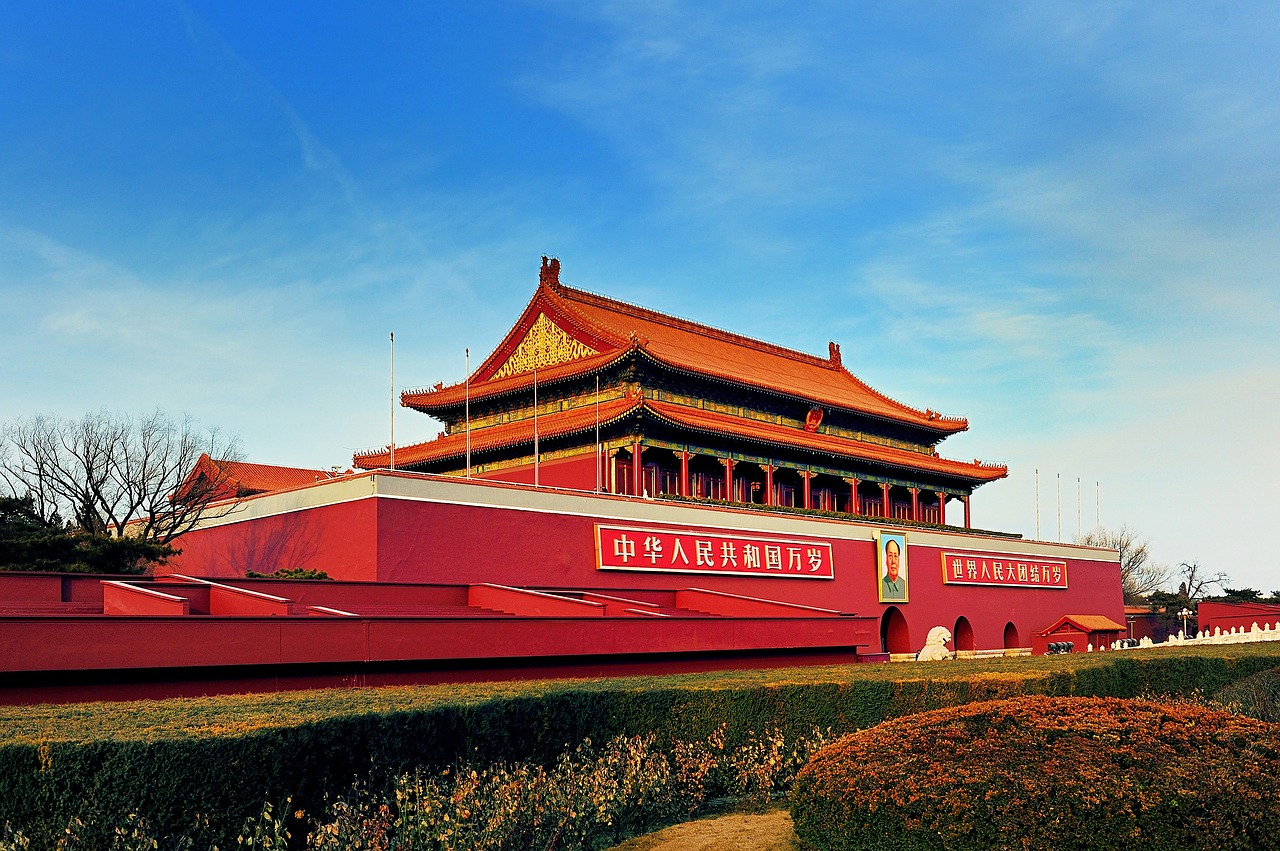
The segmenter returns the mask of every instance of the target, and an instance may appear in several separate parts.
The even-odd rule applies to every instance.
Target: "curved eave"
[[[731,376],[691,367],[662,357],[643,346],[638,345],[628,349],[616,350],[559,364],[539,371],[539,386],[550,386],[603,371],[621,361],[634,352],[643,356],[653,364],[681,375],[713,381],[738,390],[761,393],[804,404],[817,405],[890,424],[911,427],[935,434],[939,440],[968,428],[967,420],[943,418],[928,419],[923,413],[914,418],[890,416],[883,412],[848,406],[825,397],[798,394],[783,388],[746,383]],[[460,407],[466,402],[467,389],[464,382],[436,390],[401,393],[402,406],[427,414],[441,414]],[[469,390],[471,403],[499,398],[531,390],[533,382],[532,371],[495,381],[471,385]]]
[[[1007,476],[1007,468],[1000,465],[964,462],[820,434],[775,426],[767,423],[746,422],[736,417],[647,400],[645,408],[654,418],[674,427],[717,436],[729,436],[779,448],[795,449],[915,471],[923,471],[959,479],[978,485]]]
[[[786,397],[868,415],[887,421],[908,424],[947,435],[968,429],[964,418],[944,418],[931,411],[920,411],[875,389],[847,370],[837,357],[825,359],[809,354],[563,285],[559,285],[546,293],[547,300],[577,321],[578,327],[591,329],[603,338],[638,339],[642,350],[651,357],[674,369],[714,378],[736,386],[775,393]],[[764,355],[774,364],[782,363],[803,371],[792,376],[797,382],[828,383],[825,378],[814,381],[813,369],[830,375],[830,382],[845,382],[853,395],[866,397],[867,401],[861,404],[812,392],[798,393],[790,385],[747,374],[736,374],[708,367],[688,350],[699,347],[690,341],[694,337],[732,348],[748,358],[755,354]],[[627,317],[674,332],[674,336],[658,334],[656,329],[640,327],[628,329],[625,321],[619,324],[606,320],[617,316]]]
[[[939,441],[946,437],[969,429],[967,420],[945,418],[929,419],[921,412],[916,412],[919,418],[894,417],[882,412],[874,411],[811,395],[802,395],[778,387],[747,383],[728,375],[695,368],[664,359],[644,348],[638,351],[655,363],[680,374],[715,381],[734,388],[763,393],[776,397],[824,407],[830,410],[836,410],[896,425],[904,425],[936,433]]]
[[[629,350],[613,350],[551,366],[538,370],[538,386],[550,386],[582,376],[590,376],[611,366],[627,356]],[[427,414],[440,413],[463,406],[466,402],[468,390],[465,382],[434,390],[401,393],[401,405]],[[533,372],[525,372],[497,380],[470,385],[469,392],[472,403],[520,393],[532,389]]]
[[[456,432],[433,440],[396,448],[396,467],[402,467],[464,458],[466,453],[466,432]],[[470,452],[474,455],[534,443],[533,420],[529,419],[472,430]],[[592,431],[596,425],[596,411],[593,405],[538,417],[538,436],[541,441]],[[612,426],[641,407],[641,399],[625,398],[600,404],[600,427]],[[390,463],[389,449],[355,454],[352,463],[363,469],[385,469]]]

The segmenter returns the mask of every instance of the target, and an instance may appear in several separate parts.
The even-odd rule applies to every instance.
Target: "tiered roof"
[[[495,350],[466,382],[402,394],[403,405],[427,413],[438,413],[462,405],[467,392],[473,402],[523,390],[532,385],[532,372],[503,370],[542,315],[590,354],[537,366],[540,385],[582,375],[591,375],[635,351],[670,368],[744,387],[923,428],[941,437],[967,429],[967,420],[915,409],[874,390],[843,367],[838,346],[831,342],[827,359],[814,356],[565,286],[559,282],[559,261],[545,259],[539,287],[518,321]]]
[[[445,419],[456,419],[468,395],[472,404],[530,390],[536,379],[540,387],[595,374],[629,357],[641,357],[674,371],[797,400],[818,408],[838,409],[918,429],[929,444],[968,427],[967,420],[915,409],[874,390],[843,367],[838,346],[831,342],[827,359],[803,353],[565,286],[559,282],[559,261],[544,258],[539,286],[517,322],[489,357],[462,383],[402,393],[402,405]],[[633,396],[600,403],[599,424],[607,427],[629,416],[640,416],[685,430],[901,468],[958,477],[977,484],[1007,476],[1005,466],[943,459],[934,452],[922,452]],[[468,436],[456,427],[452,433],[424,443],[396,447],[396,464],[410,466],[462,458]],[[470,448],[473,453],[530,444],[535,436],[533,418],[471,429]],[[597,424],[596,406],[590,405],[538,416],[538,436],[543,439],[589,433]],[[355,465],[369,470],[390,465],[390,451],[385,449],[355,455]]]
[[[629,397],[600,403],[599,424],[604,428],[632,415],[644,415],[680,428],[716,436],[730,436],[777,447],[807,449],[834,457],[871,462],[908,470],[922,470],[960,477],[977,482],[993,481],[1008,474],[1005,466],[947,459],[938,456],[769,423],[637,397]],[[396,448],[396,465],[406,466],[462,458],[466,450],[466,433],[460,431],[426,442]],[[472,430],[470,440],[473,453],[532,443],[534,435],[533,418]],[[538,416],[538,437],[543,440],[576,434],[588,435],[597,424],[595,406],[587,406]],[[357,465],[367,470],[389,466],[390,454],[386,449],[356,456]]]

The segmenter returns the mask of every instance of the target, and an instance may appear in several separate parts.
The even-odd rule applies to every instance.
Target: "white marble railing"
[[[1275,624],[1266,623],[1261,627],[1255,621],[1249,629],[1232,627],[1226,633],[1216,626],[1212,632],[1208,630],[1187,637],[1181,630],[1175,635],[1170,635],[1164,643],[1156,643],[1145,637],[1132,644],[1124,640],[1113,642],[1109,649],[1115,650],[1130,649],[1137,647],[1165,647],[1246,643],[1273,641],[1280,641],[1280,620]],[[1087,651],[1094,651],[1094,647],[1090,644]]]

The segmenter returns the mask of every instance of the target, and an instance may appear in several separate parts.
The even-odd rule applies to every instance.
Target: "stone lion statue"
[[[948,660],[953,657],[950,652],[945,645],[952,640],[952,634],[947,628],[940,626],[935,626],[928,632],[925,645],[916,655],[916,661],[929,661]]]

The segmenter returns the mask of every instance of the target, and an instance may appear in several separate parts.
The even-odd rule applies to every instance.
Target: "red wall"
[[[595,570],[594,516],[387,498],[370,498],[188,533],[179,541],[184,551],[176,569],[203,576],[240,576],[248,565],[265,573],[279,566],[320,569],[339,579],[459,584],[492,583],[563,589],[674,589],[695,587],[820,607],[882,618],[891,606],[877,602],[877,575],[873,542],[820,537],[833,545],[835,580],[605,571]],[[1033,635],[1065,614],[1100,614],[1123,623],[1118,564],[1067,557],[1069,588],[1060,590],[943,585],[940,548],[915,544],[908,530],[910,602],[894,604],[905,618],[906,633],[890,651],[918,651],[932,626],[952,628],[961,615],[971,624],[976,649],[1004,648],[1006,626],[1013,623],[1021,646],[1030,647]],[[980,551],[994,545],[991,538],[956,536],[945,545],[951,551],[964,547]],[[847,527],[844,521],[811,521],[814,532]],[[752,516],[734,511],[736,526],[750,527]],[[705,516],[723,523],[725,513],[706,510]]]
[[[592,461],[593,455],[584,456],[541,462],[537,472],[540,486],[589,491],[595,491],[597,478]],[[478,478],[494,481],[501,481],[526,484],[533,484],[535,476],[534,466],[528,466],[511,468],[484,474]],[[601,487],[607,491],[608,482],[601,476]]]
[[[377,511],[374,499],[363,499],[233,523],[188,533],[176,541],[182,555],[170,560],[164,571],[207,576],[244,576],[249,569],[266,574],[282,568],[323,569],[332,579],[373,581],[377,579],[376,526]]]
[[[1223,603],[1203,601],[1197,605],[1196,628],[1200,631],[1212,631],[1216,628],[1228,633],[1233,626],[1239,631],[1249,631],[1255,622],[1261,628],[1269,624],[1273,626],[1280,622],[1280,605],[1260,603]]]

